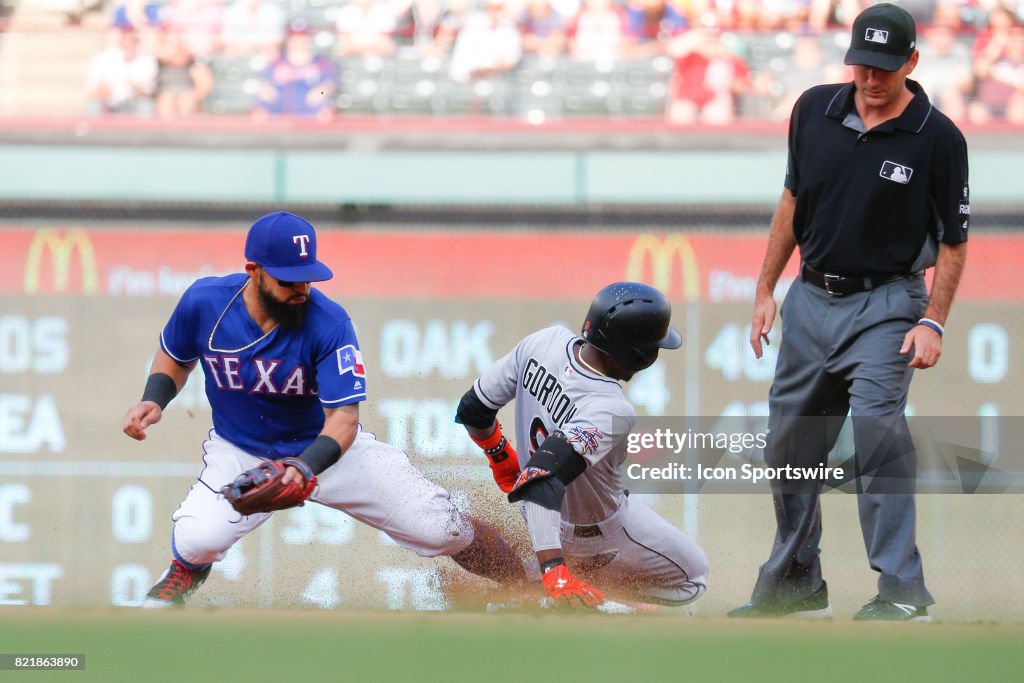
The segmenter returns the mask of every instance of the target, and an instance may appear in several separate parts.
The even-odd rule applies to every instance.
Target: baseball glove
[[[317,484],[316,478],[309,466],[304,462],[295,458],[286,458],[278,461],[265,461],[258,466],[242,473],[232,482],[221,489],[221,493],[231,504],[235,510],[243,515],[271,512],[303,505],[305,501],[312,493]],[[281,483],[286,471],[289,466],[297,468],[305,478],[303,483],[291,482],[287,484]]]

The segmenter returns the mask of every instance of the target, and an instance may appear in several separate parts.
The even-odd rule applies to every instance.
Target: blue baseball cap
[[[281,211],[262,216],[253,223],[248,233],[245,245],[245,258],[249,261],[258,264],[271,276],[279,280],[290,282],[317,282],[331,279],[334,273],[325,265],[317,260],[317,243],[315,230],[308,221],[292,213]]]

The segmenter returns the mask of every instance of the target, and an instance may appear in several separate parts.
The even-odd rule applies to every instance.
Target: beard
[[[277,322],[280,327],[285,330],[295,330],[303,327],[310,300],[307,295],[306,301],[300,304],[287,303],[278,301],[268,292],[264,290],[261,282],[257,289],[258,296],[261,304],[268,315]]]

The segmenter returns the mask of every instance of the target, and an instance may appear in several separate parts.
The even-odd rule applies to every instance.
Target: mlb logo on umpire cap
[[[865,41],[883,44],[887,44],[888,40],[888,31],[881,29],[871,28],[867,28],[865,32]]]
[[[317,242],[315,230],[308,221],[292,213],[281,211],[262,216],[253,223],[248,233],[245,245],[245,257],[248,261],[259,264],[269,275],[281,281],[294,282],[314,282],[330,280],[334,273],[325,265],[317,260]]]

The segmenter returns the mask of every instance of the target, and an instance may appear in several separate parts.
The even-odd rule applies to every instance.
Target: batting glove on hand
[[[496,427],[494,433],[486,439],[480,440],[473,438],[474,442],[483,450],[488,459],[493,478],[503,492],[508,494],[513,489],[520,473],[520,467],[517,454],[513,446],[503,434],[500,423],[496,423]]]
[[[555,600],[556,604],[560,606],[593,608],[601,604],[605,598],[604,594],[598,589],[587,584],[572,576],[567,566],[563,564],[558,564],[546,570],[542,577],[542,582],[548,594]]]

